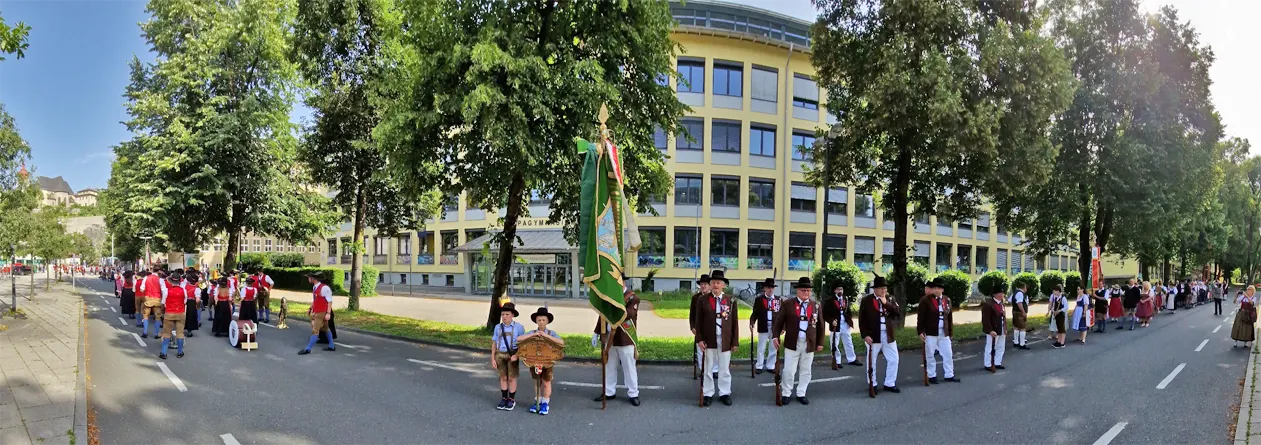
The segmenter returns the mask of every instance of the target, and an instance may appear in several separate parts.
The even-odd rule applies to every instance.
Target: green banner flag
[[[579,225],[579,258],[583,271],[583,281],[587,288],[590,303],[608,325],[624,327],[633,340],[637,340],[634,324],[627,320],[623,291],[624,287],[623,262],[623,210],[620,184],[613,172],[609,150],[602,150],[593,143],[578,138],[576,142],[580,153],[585,152],[585,160],[581,178],[580,218]]]

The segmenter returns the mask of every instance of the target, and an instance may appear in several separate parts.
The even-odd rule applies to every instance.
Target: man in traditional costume
[[[780,348],[780,336],[783,335],[785,352],[783,379],[781,387],[781,396],[785,407],[796,385],[796,399],[803,405],[809,404],[806,394],[812,375],[812,366],[814,354],[822,350],[825,330],[821,323],[821,306],[811,299],[812,285],[810,277],[801,277],[794,286],[797,296],[788,300],[773,321],[771,336],[776,349]]]
[[[876,276],[873,281],[872,293],[861,299],[859,313],[859,329],[867,348],[869,372],[867,374],[867,383],[872,390],[868,393],[874,398],[876,384],[877,366],[876,358],[883,355],[886,361],[886,367],[884,383],[884,390],[894,393],[899,393],[900,389],[896,388],[899,358],[895,334],[895,327],[891,320],[899,317],[903,314],[895,301],[887,297],[887,283],[884,277]]]
[[[751,331],[757,330],[756,360],[754,366],[756,374],[760,374],[764,371],[775,373],[778,349],[771,346],[771,326],[781,307],[781,300],[774,295],[774,290],[777,286],[773,278],[767,278],[762,284],[762,293],[755,298],[749,321]]]
[[[729,283],[724,271],[716,270],[710,273],[712,293],[702,297],[697,309],[696,324],[697,333],[694,338],[695,343],[704,351],[703,369],[707,370],[717,366],[717,374],[705,373],[702,388],[704,406],[709,406],[716,393],[723,405],[732,406],[730,364],[731,354],[738,346],[739,339],[738,326],[738,305],[733,296],[725,294],[725,288]]]
[[[925,285],[931,291],[921,299],[918,306],[917,321],[917,331],[925,346],[925,362],[927,376],[930,384],[937,384],[936,354],[940,354],[942,359],[942,369],[945,381],[956,382],[961,382],[956,376],[954,370],[952,341],[953,333],[953,315],[950,301],[943,296],[944,283],[940,278],[936,278]]]

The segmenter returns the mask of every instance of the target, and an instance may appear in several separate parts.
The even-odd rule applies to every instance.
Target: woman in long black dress
[[[215,296],[214,317],[212,325],[212,332],[215,337],[223,337],[228,335],[229,326],[232,321],[232,306],[227,277],[218,279],[217,291]]]
[[[186,283],[184,286],[186,297],[186,318],[185,323],[186,337],[194,337],[193,331],[198,330],[200,326],[200,315],[197,295],[198,285],[200,278],[196,273],[185,275]]]
[[[131,319],[135,318],[136,309],[135,286],[135,279],[133,271],[125,271],[122,275],[122,285],[120,303],[120,312],[126,315]]]
[[[240,304],[240,308],[238,318],[240,320],[248,320],[257,323],[257,318],[258,308],[257,304],[258,288],[256,287],[257,279],[253,276],[249,276],[246,281],[246,285],[241,289],[240,293],[242,300]]]

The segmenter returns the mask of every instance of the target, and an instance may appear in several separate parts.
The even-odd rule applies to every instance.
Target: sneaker
[[[504,410],[507,406],[508,400],[507,398],[501,398],[500,402],[499,403],[496,408],[496,409],[500,410]]]
[[[515,399],[509,398],[506,403],[504,409],[510,411],[514,409],[516,404]]]
[[[176,358],[183,358],[185,354],[184,352],[178,352],[176,356],[178,357]]]
[[[310,349],[306,349],[299,351],[298,355],[306,355],[311,353]]]
[[[539,411],[539,403],[535,402],[529,409],[528,412],[533,413],[538,413]]]
[[[1061,349],[1065,347],[1065,345],[1058,343],[1054,343],[1053,346],[1053,348],[1057,349]]]
[[[549,414],[549,403],[545,402],[541,404],[541,406],[538,411],[538,414],[543,415],[545,415]]]
[[[166,360],[167,358],[167,354],[159,354],[159,358],[163,360]]]

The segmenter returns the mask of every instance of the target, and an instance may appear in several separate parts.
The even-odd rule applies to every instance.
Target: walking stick
[[[877,393],[875,385],[875,377],[873,369],[872,359],[873,355],[871,350],[872,345],[867,343],[866,347],[867,351],[866,352],[867,356],[866,365],[868,381],[869,398],[875,398]]]
[[[698,407],[704,407],[703,383],[703,378],[698,383]],[[702,366],[707,365],[707,363],[702,362]],[[703,361],[703,353],[701,357]]]
[[[925,343],[922,348],[922,354],[923,382],[924,386],[930,386],[927,370],[927,359],[926,361],[927,353],[927,343]]]
[[[837,350],[838,342],[842,341],[838,338],[839,332],[839,326],[838,328],[832,332],[831,347],[831,354],[832,358],[831,369],[834,370],[838,370],[838,363]]]
[[[692,362],[693,366],[693,380],[698,380],[698,362],[701,358],[699,354],[699,346],[694,345],[693,352]]]
[[[782,348],[777,348],[776,372],[774,378],[775,402],[777,406],[783,406],[783,399],[781,393],[782,388],[781,387],[783,368],[784,364],[783,351],[779,350]]]
[[[751,367],[751,378],[756,378],[756,373],[755,358],[754,358],[756,346],[754,340],[754,329],[750,329],[750,348],[749,359]]]
[[[996,343],[996,337],[988,334],[985,335],[989,336],[991,349],[990,353],[991,363],[989,367],[987,368],[990,373],[996,373],[995,365]]]

